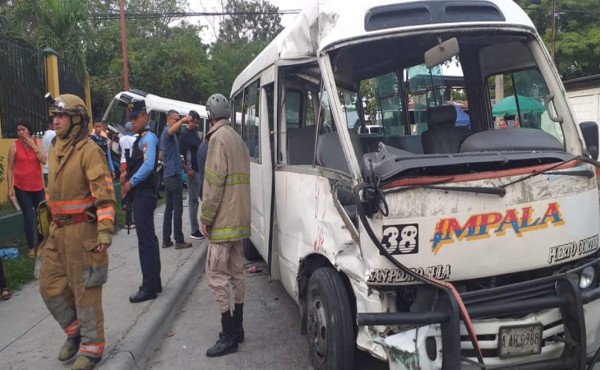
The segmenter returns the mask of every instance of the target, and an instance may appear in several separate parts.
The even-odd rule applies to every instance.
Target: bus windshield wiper
[[[486,187],[480,186],[479,187],[473,186],[464,187],[452,186],[447,186],[425,185],[424,188],[446,191],[468,192],[486,194],[498,195],[502,197],[506,195],[506,190],[502,187],[492,187],[484,186]]]
[[[586,170],[579,170],[557,171],[552,171],[544,172],[544,174],[549,175],[554,175],[575,176],[580,176],[590,178],[594,176],[594,172],[588,169],[584,169]]]
[[[577,160],[588,163],[595,164],[590,162],[588,158],[579,156],[572,158],[560,162],[542,171],[537,171],[514,181],[502,185],[499,187],[505,188],[509,186],[529,179],[538,175],[551,173],[559,175],[585,176],[587,176],[592,177],[593,175],[590,170],[579,170],[557,171],[552,171],[570,162]]]

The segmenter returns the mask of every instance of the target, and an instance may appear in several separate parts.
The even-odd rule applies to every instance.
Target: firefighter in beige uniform
[[[215,296],[221,315],[222,331],[216,344],[207,351],[207,356],[214,357],[237,351],[238,343],[243,341],[243,331],[242,326],[244,294],[245,288],[242,258],[242,240],[250,236],[250,208],[249,157],[246,145],[230,125],[228,119],[230,115],[229,101],[223,95],[215,94],[207,100],[207,109],[211,123],[211,128],[207,134],[208,146],[208,153],[205,166],[201,214],[202,232],[209,240],[206,267],[208,283]],[[229,283],[233,286],[235,308],[232,316],[230,310],[230,302]]]
[[[75,95],[66,94],[57,97],[50,107],[56,130],[56,140],[49,153],[49,177],[46,200],[52,214],[52,221],[49,234],[44,244],[42,265],[40,273],[40,292],[48,309],[67,335],[67,339],[59,351],[58,360],[65,361],[79,354],[71,369],[83,370],[92,369],[101,358],[105,347],[103,310],[102,305],[102,285],[107,281],[108,263],[107,249],[112,241],[115,202],[113,185],[104,154],[96,144],[88,139],[88,116],[84,101]]]

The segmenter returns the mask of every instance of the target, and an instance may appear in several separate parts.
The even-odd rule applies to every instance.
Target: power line
[[[125,13],[125,19],[137,19],[160,18],[166,17],[171,18],[197,17],[214,16],[236,16],[259,15],[289,15],[298,14],[302,11],[298,9],[293,9],[289,10],[280,10],[276,12],[174,12],[158,13],[154,12],[132,13]],[[97,20],[100,19],[116,19],[120,18],[120,13],[92,13],[89,18]]]

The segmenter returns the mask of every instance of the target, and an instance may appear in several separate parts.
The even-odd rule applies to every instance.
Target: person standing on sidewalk
[[[132,126],[132,130],[139,135],[133,145],[133,150],[127,165],[127,171],[120,177],[123,197],[131,196],[133,215],[135,219],[139,256],[142,273],[142,283],[137,292],[129,297],[130,303],[137,303],[156,298],[158,293],[162,293],[162,287],[160,275],[161,267],[159,248],[154,225],[154,211],[157,205],[158,197],[157,186],[154,174],[156,170],[158,158],[158,140],[155,134],[150,130],[148,115],[146,111],[145,101],[136,101],[128,105],[129,116]]]
[[[182,164],[187,177],[188,190],[189,194],[188,199],[188,204],[189,218],[192,232],[190,236],[193,239],[202,239],[205,237],[201,234],[198,219],[199,197],[201,186],[199,170],[197,159],[197,152],[202,140],[200,138],[198,131],[198,125],[200,121],[200,115],[195,111],[190,111],[189,115],[193,118],[188,123],[186,128],[180,136],[179,141],[180,152],[183,157]]]
[[[50,148],[52,141],[56,135],[54,129],[53,117],[49,120],[47,129],[44,134],[42,140],[43,149],[46,156],[48,158]],[[48,180],[48,163],[46,162],[43,167],[43,173],[44,185],[47,186]]]
[[[240,137],[230,125],[230,106],[226,97],[220,94],[215,94],[208,98],[207,106],[211,127],[205,138],[208,142],[208,153],[205,166],[201,218],[202,232],[209,240],[206,264],[208,283],[215,296],[221,315],[222,331],[216,344],[207,350],[206,355],[211,358],[238,351],[238,343],[245,339],[242,324],[245,287],[242,258],[242,240],[250,236],[250,178],[249,169],[250,165],[248,149]],[[230,310],[230,299],[229,282],[233,288],[235,308],[232,316]]]
[[[126,165],[127,161],[126,154],[126,150],[130,150],[129,154],[131,157],[131,150],[136,139],[136,138],[133,134],[131,122],[126,122],[125,127],[126,133],[119,140],[119,149],[121,154],[120,163],[120,172],[122,173],[126,171]]]
[[[8,197],[13,200],[16,199],[23,215],[24,229],[28,246],[28,257],[35,257],[35,248],[41,240],[41,236],[36,232],[34,223],[36,207],[44,200],[44,186],[41,165],[46,164],[47,157],[43,149],[39,146],[32,134],[32,130],[30,124],[22,119],[15,122],[17,131],[18,139],[9,146],[7,173]]]
[[[102,150],[105,156],[108,168],[112,179],[115,179],[115,172],[114,165],[112,161],[110,145],[110,141],[106,135],[105,130],[107,125],[98,117],[94,119],[93,128],[93,133],[90,137]]]
[[[163,248],[173,247],[171,236],[172,230],[174,235],[176,249],[190,248],[192,244],[184,240],[182,228],[183,201],[182,164],[180,156],[179,144],[176,135],[183,123],[192,121],[192,117],[188,115],[181,119],[177,111],[171,110],[167,113],[167,125],[164,129],[160,139],[160,150],[162,151],[163,171],[163,181],[165,189],[166,203],[163,221]]]
[[[108,168],[103,158],[104,154],[88,137],[88,114],[84,101],[76,95],[64,94],[56,98],[49,109],[53,115],[57,138],[50,150],[48,187],[45,199],[52,215],[49,234],[44,244],[39,287],[41,295],[48,309],[67,335],[67,339],[59,351],[58,358],[61,362],[80,354],[72,366],[72,370],[91,370],[100,360],[105,349],[104,322],[102,303],[102,286],[107,281],[108,269],[108,248],[112,243],[115,209],[115,195]]]

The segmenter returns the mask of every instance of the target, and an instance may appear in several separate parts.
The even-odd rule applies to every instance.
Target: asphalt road
[[[229,370],[252,369],[312,369],[308,355],[307,337],[300,334],[300,323],[298,306],[287,294],[279,281],[269,282],[266,273],[246,274],[246,297],[244,317],[245,341],[236,353],[217,358],[206,358],[205,351],[216,342],[220,326],[220,317],[212,294],[208,288],[204,275],[188,298],[161,347],[148,362],[148,368],[155,370],[190,369],[206,369]],[[376,360],[361,351],[357,351],[356,368],[361,369],[383,370],[388,368],[387,364]]]

